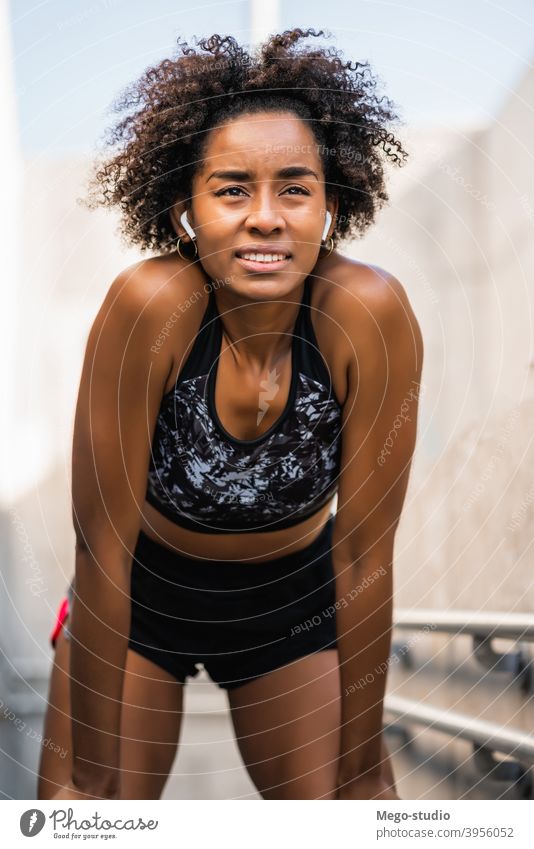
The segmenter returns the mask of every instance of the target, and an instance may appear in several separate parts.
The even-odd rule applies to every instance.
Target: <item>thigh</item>
[[[175,758],[180,734],[183,699],[183,684],[175,679],[169,672],[132,650],[128,649],[124,680],[121,725],[120,763],[121,769],[121,799],[156,799],[160,798]]]
[[[125,669],[121,723],[120,765],[122,770],[121,792],[123,798],[159,798],[173,763],[180,734],[183,685],[164,670],[128,648]],[[41,747],[37,799],[51,799],[60,787],[70,779],[72,772],[72,753],[69,670],[70,666],[70,643],[62,630],[57,638],[44,725],[43,738],[51,741],[51,747]],[[53,751],[52,746],[59,747],[59,752]]]
[[[331,799],[335,797],[340,739],[340,685],[337,649],[328,649],[307,655],[241,686],[228,691],[233,723],[240,751],[252,780],[264,799]]]

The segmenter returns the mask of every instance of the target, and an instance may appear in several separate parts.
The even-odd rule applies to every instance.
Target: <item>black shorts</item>
[[[211,679],[224,689],[236,687],[305,655],[336,646],[335,603],[335,587],[331,553],[331,544],[334,519],[332,515],[315,541],[300,551],[268,561],[253,563],[205,560],[185,557],[155,542],[141,531],[135,548],[131,579],[131,626],[129,647],[166,670],[181,682],[198,674],[199,669],[205,668]]]

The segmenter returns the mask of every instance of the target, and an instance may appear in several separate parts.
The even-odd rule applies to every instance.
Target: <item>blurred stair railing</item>
[[[399,731],[408,741],[409,737],[406,726],[412,724],[421,725],[457,738],[465,739],[472,743],[475,764],[483,774],[496,780],[514,781],[522,799],[534,799],[534,784],[532,770],[534,763],[534,734],[528,734],[457,712],[434,707],[420,702],[391,695],[385,698],[384,711],[391,719],[386,728]],[[526,696],[531,692],[533,661],[524,647],[506,653],[496,652],[490,642],[496,638],[534,642],[534,615],[460,610],[446,612],[431,610],[413,610],[398,609],[394,614],[394,629],[414,631],[421,629],[458,635],[470,635],[473,639],[473,654],[486,669],[499,672],[508,671],[515,676]],[[393,642],[392,654],[399,653],[408,669],[412,666],[409,652],[403,644]],[[512,760],[495,760],[494,753],[508,756]]]
[[[398,609],[394,615],[394,625],[396,629],[415,630],[422,629],[458,635],[471,635],[473,642],[473,655],[487,669],[498,672],[507,671],[513,674],[523,690],[530,693],[533,683],[533,662],[525,648],[520,646],[515,650],[503,653],[495,651],[492,645],[492,639],[499,638],[528,642],[534,642],[534,615],[497,612],[460,610],[451,611],[419,610]],[[402,656],[406,666],[410,666],[409,652],[403,651]]]
[[[473,752],[475,764],[482,774],[498,781],[510,781],[516,783],[521,799],[534,799],[534,787],[531,768],[534,763],[534,735],[507,729],[497,724],[471,717],[465,714],[436,708],[416,701],[395,696],[386,696],[384,703],[385,714],[393,717],[393,722],[386,723],[385,727],[400,731],[405,739],[409,741],[409,735],[405,728],[405,724],[415,724],[425,726],[452,736],[470,741],[473,745]],[[500,761],[493,757],[495,752],[514,758]]]

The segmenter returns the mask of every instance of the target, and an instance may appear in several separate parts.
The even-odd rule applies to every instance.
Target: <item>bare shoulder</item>
[[[157,326],[164,322],[173,314],[186,315],[187,309],[179,310],[182,304],[191,301],[191,295],[195,292],[199,293],[196,300],[202,300],[206,276],[199,264],[191,264],[174,255],[151,257],[137,262],[120,271],[112,282],[106,294],[103,305],[105,311],[113,310],[115,313],[143,324]]]
[[[95,350],[106,351],[111,358],[119,349],[121,356],[137,357],[139,352],[144,352],[145,363],[152,363],[153,375],[165,380],[161,392],[167,391],[172,385],[177,366],[181,362],[198,329],[209,295],[208,279],[200,264],[192,264],[174,255],[153,257],[133,264],[120,271],[110,285],[90,330],[87,346],[87,354],[90,360]]]
[[[422,356],[422,338],[420,328],[405,287],[392,273],[377,265],[359,261],[334,253],[331,259],[322,260],[317,269],[321,278],[321,310],[338,325],[341,331],[340,338],[344,338],[347,344],[346,350],[354,352],[355,348],[380,345],[382,349],[389,339],[393,344],[400,337],[411,338],[416,351]]]
[[[392,273],[377,265],[355,260],[338,254],[328,266],[324,260],[320,267],[324,284],[325,307],[327,303],[334,311],[344,313],[348,308],[351,318],[358,312],[369,312],[378,319],[388,319],[404,313],[407,307],[411,307],[405,287]]]

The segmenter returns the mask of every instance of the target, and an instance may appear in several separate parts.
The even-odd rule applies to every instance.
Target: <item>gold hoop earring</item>
[[[192,240],[183,244],[193,244],[195,252],[192,256],[182,253],[181,246],[182,237],[178,237],[176,244],[176,249],[179,254],[183,259],[190,260],[196,258],[198,254],[198,250],[197,248],[196,241]]]
[[[329,244],[328,252],[322,256],[325,258],[331,254],[334,249],[334,245],[333,238],[331,235],[325,244],[321,243],[321,248],[326,248]]]

